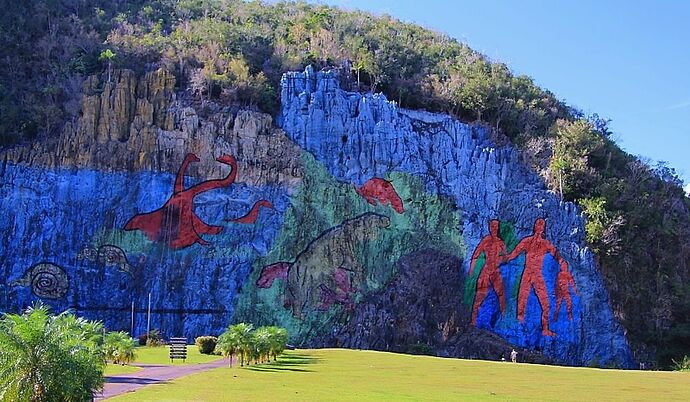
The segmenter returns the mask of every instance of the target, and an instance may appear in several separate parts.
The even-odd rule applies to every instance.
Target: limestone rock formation
[[[239,161],[239,168],[249,174],[240,175],[241,182],[257,185],[278,182],[293,186],[299,182],[299,148],[290,142],[280,130],[275,128],[269,115],[208,104],[205,115],[200,117],[195,108],[177,98],[175,91],[175,77],[163,68],[137,78],[131,70],[116,70],[110,82],[102,82],[94,75],[85,80],[81,115],[74,123],[68,122],[58,138],[8,149],[0,154],[5,163],[19,164],[47,168],[71,167],[96,169],[100,171],[152,171],[174,173],[186,153],[193,152],[200,158],[200,162],[190,167],[190,175],[196,177],[221,176],[228,172],[212,160],[223,154],[235,155]]]
[[[561,202],[556,195],[547,190],[540,178],[520,162],[518,152],[510,146],[495,146],[487,129],[462,123],[445,115],[400,109],[381,95],[349,93],[341,90],[334,72],[315,72],[308,67],[304,73],[290,73],[283,76],[279,124],[295,142],[313,154],[338,179],[360,185],[372,177],[383,176],[392,171],[406,172],[422,178],[427,192],[452,197],[463,217],[461,231],[468,248],[468,256],[488,233],[488,224],[493,218],[501,221],[503,241],[515,247],[518,241],[531,235],[539,219],[546,219],[545,237],[553,247],[554,252],[544,252],[538,257],[544,266],[530,267],[540,278],[524,278],[525,265],[537,260],[534,253],[522,253],[512,261],[503,261],[500,267],[505,294],[496,294],[497,285],[485,290],[494,295],[481,306],[477,326],[491,330],[515,345],[543,351],[545,355],[570,364],[632,365],[632,357],[622,329],[612,314],[606,290],[584,240],[584,219],[574,204]],[[566,304],[555,300],[559,256],[564,258],[579,290],[572,308],[575,316],[571,321],[563,314],[552,317],[557,303]],[[534,286],[520,290],[520,279],[534,280]],[[508,300],[505,312],[500,312],[498,300],[503,296]],[[469,278],[467,286],[475,293],[477,277]],[[469,272],[470,258],[466,258],[460,268]],[[526,317],[520,317],[519,310],[524,301],[527,310]]]
[[[607,294],[584,240],[583,217],[574,205],[560,202],[508,145],[496,145],[486,128],[462,123],[443,115],[401,109],[381,95],[351,93],[341,90],[335,73],[307,71],[283,76],[282,105],[276,128],[270,115],[207,102],[199,104],[175,91],[174,77],[162,69],[139,77],[127,70],[116,71],[110,84],[93,76],[85,81],[82,113],[56,138],[0,151],[0,210],[7,219],[0,220],[0,311],[17,311],[42,298],[58,310],[71,308],[80,314],[103,321],[110,330],[130,330],[131,307],[135,305],[134,336],[145,331],[148,295],[152,296],[152,326],[168,336],[216,335],[232,321],[283,325],[289,329],[291,342],[306,346],[347,346],[406,351],[425,345],[436,355],[496,358],[514,346],[531,359],[575,365],[633,365],[627,342],[609,307]],[[32,267],[47,267],[60,278],[59,292],[46,293],[28,285]],[[380,223],[372,237],[338,229],[360,217],[375,217]],[[307,276],[289,271],[308,268]],[[301,300],[299,310],[289,305]]]

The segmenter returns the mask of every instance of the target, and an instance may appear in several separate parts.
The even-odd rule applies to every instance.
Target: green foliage
[[[690,371],[690,356],[685,355],[683,358],[677,361],[676,360],[672,360],[673,366],[672,364],[672,369],[675,371]]]
[[[157,329],[153,329],[147,333],[143,334],[138,337],[138,342],[140,346],[145,346],[143,345],[154,347],[160,346],[164,344],[161,332]]]
[[[418,342],[416,343],[408,346],[407,353],[415,355],[433,355],[433,351],[430,345],[429,345],[425,343]]]
[[[232,359],[234,355],[239,355],[241,366],[244,366],[245,362],[248,362],[253,351],[252,336],[253,324],[241,323],[229,326],[225,332],[219,336],[216,349],[225,357],[230,357],[230,366],[232,363]]]
[[[94,392],[102,388],[105,362],[101,344],[102,324],[88,321],[65,312],[58,315],[51,315],[47,307],[39,304],[28,309],[21,315],[5,314],[0,322],[0,401],[84,401],[93,399]]]
[[[110,332],[105,335],[103,343],[103,352],[106,359],[113,362],[115,364],[127,364],[137,359],[136,358],[135,346],[137,342],[133,339],[125,332]]]
[[[563,197],[571,199],[576,195],[588,194],[597,179],[598,174],[595,168],[595,162],[602,159],[602,152],[604,148],[604,143],[601,137],[586,120],[577,120],[573,122],[563,120],[558,120],[553,129],[555,136],[555,144],[553,148],[553,154],[550,165],[550,169],[555,175],[552,187],[558,187]]]
[[[110,49],[106,49],[101,52],[99,56],[99,60],[103,61],[110,62],[115,59],[116,56],[114,52]]]
[[[202,336],[195,339],[195,344],[198,348],[199,352],[202,354],[212,354],[215,350],[218,338],[214,336]]]
[[[255,363],[264,363],[269,361],[272,355],[274,360],[283,352],[286,346],[288,337],[286,329],[274,326],[265,326],[254,329],[252,324],[240,323],[228,327],[226,331],[218,337],[218,342],[216,347],[216,351],[229,359],[229,364],[231,367],[233,356],[238,355],[240,359],[241,366],[253,359]]]

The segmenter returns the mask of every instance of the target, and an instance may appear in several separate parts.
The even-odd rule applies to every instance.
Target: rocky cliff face
[[[380,95],[361,95],[342,91],[334,74],[307,70],[303,73],[288,74],[283,78],[282,108],[279,124],[297,144],[313,154],[339,180],[360,184],[374,177],[383,177],[393,172],[403,172],[419,177],[426,193],[449,197],[463,217],[460,226],[454,229],[461,233],[467,247],[460,270],[472,274],[465,281],[465,295],[457,294],[455,298],[477,310],[474,326],[487,329],[516,345],[542,351],[546,355],[571,364],[631,364],[631,355],[622,330],[611,313],[606,290],[593,262],[591,251],[585,246],[583,217],[573,204],[560,202],[554,194],[548,191],[538,177],[521,164],[516,150],[508,146],[498,147],[490,140],[487,130],[458,122],[447,116],[400,109]],[[498,220],[496,237],[490,236],[491,220]]]
[[[81,115],[74,124],[68,123],[59,138],[6,150],[0,154],[2,191],[0,210],[9,217],[0,221],[0,257],[2,264],[0,311],[17,311],[40,298],[58,310],[71,308],[80,314],[103,320],[109,328],[129,330],[132,302],[135,308],[135,335],[145,332],[148,293],[152,293],[153,327],[163,329],[167,335],[196,335],[221,331],[232,318],[234,298],[250,270],[252,260],[269,249],[288,201],[288,195],[301,181],[300,149],[273,125],[269,115],[208,105],[202,118],[192,107],[176,100],[173,77],[162,69],[137,79],[131,71],[116,71],[111,83],[99,82],[95,76],[86,81]],[[217,182],[193,200],[197,224],[223,224],[225,219],[241,218],[260,199],[271,199],[273,209],[261,208],[257,225],[231,223],[206,245],[175,250],[140,230],[123,229],[134,216],[157,210],[175,193],[175,175],[185,155],[193,152],[199,160],[180,176],[188,188],[205,179],[225,177],[231,169],[214,159],[228,153],[238,158],[236,182],[219,187]],[[174,233],[174,224],[157,222]]]
[[[135,308],[134,336],[144,332],[147,295],[152,293],[152,325],[168,336],[216,334],[232,321],[249,320],[256,323],[288,326],[293,343],[315,346],[334,345],[404,351],[420,348],[440,355],[496,358],[511,347],[521,348],[533,361],[629,366],[633,363],[627,343],[609,308],[607,294],[584,241],[583,219],[574,205],[560,202],[519,160],[514,148],[494,145],[486,130],[439,115],[400,109],[381,96],[342,92],[333,73],[307,71],[285,75],[282,87],[282,108],[276,129],[269,115],[210,104],[192,105],[174,94],[174,78],[162,69],[139,78],[127,71],[118,71],[110,84],[91,77],[85,85],[82,115],[57,139],[2,151],[0,210],[10,218],[0,221],[1,295],[0,310],[16,311],[40,298],[57,309],[74,308],[78,313],[103,320],[110,329],[129,330],[132,302]]]

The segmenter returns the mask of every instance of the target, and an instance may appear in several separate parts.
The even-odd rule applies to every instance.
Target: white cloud
[[[686,194],[688,194],[690,197],[690,183],[689,183],[684,187]]]
[[[683,108],[690,107],[690,101],[685,101],[687,102],[684,102],[673,105],[666,107],[666,110],[672,110],[679,109]]]

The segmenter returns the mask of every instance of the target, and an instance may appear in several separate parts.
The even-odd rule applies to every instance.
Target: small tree
[[[268,327],[269,335],[269,360],[271,355],[272,355],[275,362],[278,355],[282,353],[285,349],[287,344],[288,336],[287,329],[274,326],[270,326],[272,327]]]
[[[690,357],[686,355],[683,358],[678,361],[672,359],[672,369],[675,371],[690,371]]]
[[[102,324],[78,318],[66,312],[56,316],[49,314],[49,309],[40,303],[20,315],[5,314],[0,321],[0,397],[1,401],[78,401],[91,400],[95,392],[102,388],[105,362],[101,346],[102,340]]]
[[[232,355],[239,354],[241,366],[244,366],[252,354],[253,347],[252,336],[253,325],[240,322],[239,324],[229,326],[227,330],[218,338],[218,351],[226,357],[231,357],[230,365],[232,362]]]
[[[240,345],[235,333],[227,330],[219,336],[216,346],[215,351],[221,354],[225,358],[229,358],[229,367],[232,367],[232,362],[234,355],[238,353]]]
[[[105,335],[103,345],[103,351],[106,359],[111,361],[115,364],[128,364],[136,359],[135,347],[136,341],[130,337],[126,332],[110,332]]]
[[[108,76],[107,82],[110,83],[111,81],[112,64],[114,59],[115,59],[116,55],[110,48],[104,50],[100,53],[99,60],[100,61],[105,61],[107,66],[107,70]]]
[[[253,334],[252,340],[255,362],[263,363],[270,359],[271,333],[269,327],[259,327]]]

